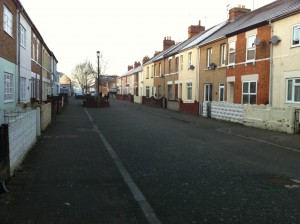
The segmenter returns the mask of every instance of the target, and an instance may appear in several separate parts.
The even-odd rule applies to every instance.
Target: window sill
[[[300,44],[296,45],[292,45],[291,48],[291,49],[294,48],[300,47]]]
[[[3,104],[13,103],[15,101],[13,100],[8,100],[3,102],[5,103]]]

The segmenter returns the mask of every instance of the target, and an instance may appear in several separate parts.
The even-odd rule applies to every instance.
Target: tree
[[[92,63],[86,59],[85,61],[79,64],[78,63],[74,69],[73,68],[72,75],[73,79],[77,80],[77,81],[81,87],[82,91],[83,89],[85,93],[88,93],[88,89],[95,84],[95,79],[97,75],[97,73],[94,69]]]

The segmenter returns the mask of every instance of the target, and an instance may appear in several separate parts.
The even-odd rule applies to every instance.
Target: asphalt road
[[[123,162],[126,168],[139,188],[153,208],[157,216],[162,223],[284,223],[300,223],[300,162],[300,136],[261,130],[199,117],[190,116],[162,109],[158,109],[116,100],[111,102],[111,108],[99,111],[94,109],[87,110],[107,140]]]
[[[119,223],[123,224],[158,223],[174,224],[201,223],[265,223],[300,224],[300,135],[291,135],[241,126],[236,124],[183,114],[159,108],[154,108],[112,99],[110,108],[88,109],[81,107],[81,100],[70,99],[69,103],[46,131],[36,146],[29,154],[20,169],[8,183],[9,193],[0,195],[0,223],[26,223],[61,224],[86,223]]]

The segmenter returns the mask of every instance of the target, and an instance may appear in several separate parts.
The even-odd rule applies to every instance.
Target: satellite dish
[[[259,37],[256,37],[254,41],[254,43],[257,47],[261,42],[261,41]]]
[[[275,44],[276,44],[281,41],[278,36],[275,35],[271,37],[270,42],[270,43]]]

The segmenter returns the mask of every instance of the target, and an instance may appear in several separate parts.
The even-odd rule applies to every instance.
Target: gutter
[[[17,25],[17,30],[16,28],[17,34],[17,65],[18,82],[18,105],[20,102],[20,96],[21,92],[20,90],[21,86],[20,81],[21,81],[20,64],[20,57],[21,59],[20,52],[20,35],[21,37],[20,29],[20,25],[21,25],[20,21],[21,15],[20,11],[22,10],[22,7],[19,7],[17,10],[18,17],[16,18],[18,18]]]

